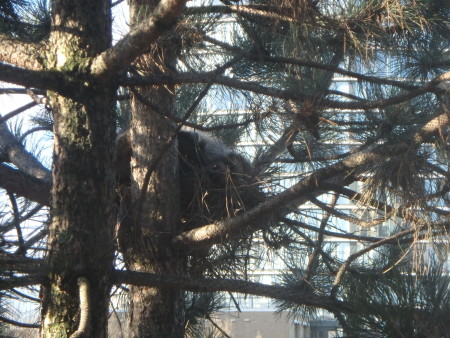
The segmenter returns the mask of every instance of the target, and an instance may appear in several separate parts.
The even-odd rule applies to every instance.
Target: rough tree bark
[[[114,163],[116,78],[161,35],[174,26],[185,6],[185,0],[170,0],[135,3],[134,17],[142,21],[115,45],[111,47],[111,3],[107,0],[90,1],[84,0],[52,0],[51,4],[52,24],[49,39],[39,43],[28,43],[1,33],[2,49],[0,53],[0,80],[32,88],[46,89],[53,112],[55,142],[52,178],[44,168],[23,165],[21,159],[27,159],[26,164],[34,163],[23,150],[18,156],[9,140],[7,147],[2,144],[3,160],[15,164],[20,171],[5,165],[0,166],[0,172],[20,181],[12,183],[6,179],[0,179],[7,188],[50,206],[52,219],[49,229],[46,277],[43,285],[42,336],[49,337],[81,336],[106,337],[111,272],[113,268],[113,232],[116,217]],[[145,223],[142,231],[135,232],[147,243],[157,242],[157,251],[148,250],[148,245],[138,245],[128,259],[131,268],[173,272],[183,265],[181,260],[172,266],[172,254],[165,252],[167,239],[161,235],[175,231],[178,219],[178,194],[171,184],[164,188],[166,181],[176,186],[177,157],[174,145],[167,156],[158,165],[162,168],[155,172],[156,182],[152,178],[147,198],[153,201],[148,215],[136,211],[136,224]],[[161,149],[152,147],[157,134],[160,146],[172,131],[172,126],[153,115],[148,121],[146,115],[136,115],[133,130],[133,143],[138,145],[136,149],[136,185],[132,192],[138,197],[145,180],[144,173],[153,157]],[[171,93],[150,90],[149,95],[161,95],[156,101],[165,110],[170,111],[173,99]],[[172,326],[174,321],[164,315],[148,325]],[[26,194],[27,183],[43,193]],[[161,219],[156,210],[161,207],[162,222],[152,224],[148,219]],[[146,258],[158,252],[156,262]],[[162,304],[178,303],[164,298]],[[147,299],[139,300],[144,310]],[[48,197],[51,186],[52,202]],[[179,300],[180,292],[173,292]],[[139,204],[146,206],[148,199]],[[2,141],[8,136],[4,131]],[[153,198],[157,193],[162,199]],[[146,211],[148,207],[135,209]],[[96,305],[89,309],[89,304]]]
[[[121,241],[125,261],[130,270],[175,275],[183,275],[185,262],[184,254],[171,244],[173,235],[180,232],[178,160],[173,124],[162,116],[160,112],[172,114],[174,105],[174,86],[141,87],[139,92],[152,103],[153,108],[141,103],[135,95],[132,99],[131,142],[133,151],[131,162],[132,173],[131,196],[131,220],[122,222]],[[148,287],[132,286],[130,293],[131,301],[129,323],[129,337],[184,337],[183,295],[181,291]],[[139,71],[151,73],[171,73],[176,56],[173,51],[177,48],[170,42],[162,39],[157,46],[149,47],[151,51],[137,60],[135,64]],[[153,11],[158,1],[130,1],[130,14],[132,25],[136,25],[149,13]]]
[[[339,152],[332,152],[324,164],[291,187],[236,217],[189,230],[183,229],[180,220],[177,154],[174,139],[175,128],[162,115],[173,115],[174,85],[193,83],[218,84],[275,98],[297,101],[308,106],[317,99],[316,94],[289,86],[281,89],[277,81],[271,86],[243,78],[225,76],[215,72],[175,74],[173,65],[177,48],[166,38],[155,39],[174,27],[186,0],[129,0],[132,22],[131,32],[110,49],[111,33],[110,0],[52,0],[52,32],[49,40],[41,43],[25,43],[6,34],[0,34],[0,80],[47,91],[54,114],[55,148],[52,183],[51,221],[47,262],[37,276],[39,261],[14,263],[15,276],[2,284],[3,289],[44,282],[42,335],[47,337],[106,337],[109,291],[111,283],[127,283],[139,286],[131,286],[130,337],[182,337],[184,326],[182,292],[174,290],[209,291],[222,290],[253,293],[336,311],[353,312],[351,306],[334,298],[353,262],[368,250],[387,243],[406,243],[442,229],[448,230],[448,222],[439,221],[445,210],[430,204],[430,215],[437,215],[438,221],[413,221],[414,229],[383,239],[328,232],[328,236],[374,242],[341,264],[339,259],[332,259],[330,273],[335,274],[335,287],[328,292],[327,286],[313,290],[324,294],[312,296],[306,291],[231,280],[207,280],[186,278],[186,250],[219,243],[235,236],[244,225],[248,231],[256,231],[268,223],[260,220],[284,215],[287,204],[303,205],[308,199],[328,214],[329,207],[314,198],[331,190],[358,201],[357,192],[342,187],[366,177],[366,173],[377,163],[391,164],[391,159],[429,141],[432,136],[446,142],[445,126],[449,124],[448,108],[428,115],[419,110],[417,127],[409,129],[409,122],[397,124],[400,129],[407,128],[405,133],[392,137],[383,136],[383,121],[373,129],[380,128],[380,139],[373,139],[372,120],[368,118],[367,145],[344,156]],[[135,95],[132,100],[133,115],[131,129],[133,179],[129,193],[129,216],[123,220],[119,233],[122,250],[129,274],[113,272],[113,231],[115,218],[113,161],[115,132],[114,99],[116,87],[114,77],[122,74],[138,56],[134,69],[139,76],[120,77],[116,83],[132,86],[152,104],[144,106]],[[401,88],[400,94],[371,99],[343,93],[340,101],[327,90],[317,106],[326,116],[329,108],[359,110],[385,107],[408,101],[427,92],[443,96],[449,93],[443,82],[449,81],[449,71],[422,85],[354,73],[331,65],[261,53],[255,49],[245,50],[205,37],[208,42],[236,55],[256,61],[300,67],[311,67],[353,77],[361,82]],[[0,164],[0,187],[48,205],[51,181],[47,169],[33,165],[33,159],[25,153],[23,145],[10,143],[6,128],[2,131],[1,160],[14,166]],[[271,162],[292,143],[284,134],[269,150],[260,163]],[[341,29],[330,34],[340,36],[345,31],[359,36],[359,18],[343,15]],[[444,181],[448,174],[430,158],[428,169]],[[323,234],[325,230],[291,219],[283,219],[287,223]],[[447,184],[426,198],[444,198],[448,192]],[[312,248],[322,250],[321,238],[317,242],[301,235]],[[366,13],[385,29],[384,20]],[[375,200],[370,207],[381,210],[380,203]],[[346,219],[348,215],[336,211],[338,218]],[[347,131],[342,123],[341,129],[328,129],[334,132]],[[339,23],[330,15],[328,24]],[[323,253],[324,263],[328,266],[330,260]],[[373,41],[362,35],[364,43]],[[414,218],[404,213],[408,222]],[[312,18],[312,27],[319,22]],[[316,261],[313,253],[310,263]],[[320,14],[320,20],[328,18]]]
[[[85,278],[90,288],[90,304],[95,304],[87,313],[88,326],[81,336],[106,337],[110,286],[109,276],[113,267],[114,186],[114,175],[113,168],[115,129],[114,107],[115,85],[100,82],[89,75],[90,59],[110,46],[111,34],[110,1],[106,0],[93,2],[87,0],[71,1],[53,1],[52,8],[53,29],[44,66],[48,70],[62,71],[65,75],[65,96],[54,92],[49,92],[53,113],[55,142],[54,151],[52,201],[52,220],[50,225],[48,262],[51,268],[44,290],[42,337],[66,337],[76,331],[80,315],[79,304],[79,287],[76,281],[81,277]]]

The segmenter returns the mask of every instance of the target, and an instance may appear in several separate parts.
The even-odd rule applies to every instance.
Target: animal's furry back
[[[252,207],[261,202],[263,196],[255,179],[252,175],[252,168],[249,162],[241,155],[228,148],[218,139],[207,133],[188,128],[182,128],[177,136],[179,156],[180,202],[182,221],[186,224],[186,228],[193,228],[225,218],[233,216],[241,211]],[[132,153],[129,130],[118,135],[117,142],[116,167],[119,194],[129,187],[131,180],[130,162]]]

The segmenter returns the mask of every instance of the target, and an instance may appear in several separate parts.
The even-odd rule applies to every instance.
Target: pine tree
[[[448,335],[448,327],[427,325],[449,309],[443,268],[423,273],[430,262],[445,260],[448,254],[448,192],[449,65],[449,3],[440,0],[372,1],[255,0],[244,3],[224,0],[219,4],[186,5],[185,0],[129,0],[130,30],[113,44],[113,21],[110,1],[58,1],[42,2],[10,0],[0,4],[0,80],[20,87],[0,89],[2,94],[29,95],[31,102],[0,117],[1,252],[2,289],[9,298],[19,287],[39,288],[42,313],[39,325],[43,337],[106,337],[110,291],[121,285],[129,285],[130,309],[128,337],[183,337],[190,312],[210,319],[209,315],[194,311],[191,292],[237,292],[275,298],[280,308],[299,316],[313,315],[319,308],[334,314],[348,334],[389,334],[409,327],[411,335],[429,334]],[[277,284],[267,285],[251,281],[251,273],[269,258],[283,259],[285,271]],[[47,162],[37,153],[43,142],[34,134],[54,137],[53,160]],[[22,125],[11,123],[35,106],[43,108]],[[411,315],[401,319],[403,327],[394,327],[390,313],[401,313],[408,308]],[[340,240],[351,243],[348,255],[340,254]],[[373,297],[364,299],[364,286],[370,282]],[[39,224],[30,231],[27,221],[38,215]],[[428,297],[421,307],[417,306],[415,296]],[[405,303],[396,302],[405,286]],[[353,206],[346,211],[339,207],[342,203]],[[421,292],[408,293],[420,284]],[[118,126],[126,130],[117,138]]]

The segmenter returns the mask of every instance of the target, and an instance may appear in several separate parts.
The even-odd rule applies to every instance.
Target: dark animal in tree
[[[178,149],[179,153],[180,203],[182,220],[185,224],[185,229],[189,229],[207,224],[225,218],[231,217],[244,210],[252,207],[261,202],[263,195],[256,180],[252,175],[252,168],[249,162],[241,155],[231,150],[218,139],[207,133],[188,128],[182,128],[177,135]],[[131,182],[131,172],[130,167],[131,151],[129,132],[127,131],[118,136],[117,143],[116,169],[117,173],[118,191],[119,196],[124,195]]]

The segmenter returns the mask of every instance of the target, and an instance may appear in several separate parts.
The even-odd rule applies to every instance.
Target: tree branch
[[[281,11],[277,11],[281,6],[274,8],[275,6],[270,7],[266,5],[232,5],[229,4],[225,5],[216,5],[196,7],[191,7],[187,9],[186,14],[189,15],[221,14],[230,14],[234,13],[243,14],[262,17],[280,21],[293,22],[298,22],[299,20],[287,14],[281,13]]]
[[[0,187],[8,191],[29,199],[43,205],[50,206],[50,197],[51,183],[36,178],[21,171],[12,168],[6,165],[0,163]]]
[[[221,335],[225,337],[226,338],[231,338],[220,326],[216,324],[214,320],[213,320],[209,314],[208,315],[207,313],[206,318],[214,327],[215,328],[221,333]]]
[[[52,128],[49,126],[42,126],[38,127],[35,127],[28,130],[21,135],[18,141],[18,142],[22,143],[25,139],[28,136],[36,132],[41,131],[52,131]]]
[[[45,228],[45,229],[40,230],[38,233],[26,241],[23,246],[24,246],[25,249],[29,249],[36,243],[48,235],[48,229]],[[16,254],[18,254],[17,249],[15,253]]]
[[[20,217],[19,222],[21,223],[29,219],[35,215],[36,215],[37,212],[41,210],[43,206],[41,205],[37,205],[37,206],[30,210],[27,214]],[[0,225],[0,232],[2,232],[4,233],[9,231],[14,228],[15,225],[13,221],[11,222],[4,223]]]
[[[43,259],[31,258],[9,253],[0,250],[0,264],[1,268],[0,272],[10,271],[14,271],[18,273],[31,273],[33,274],[42,270],[42,265],[44,261]]]
[[[93,61],[91,69],[93,75],[99,77],[103,76],[110,77],[129,66],[132,61],[146,50],[149,46],[152,43],[165,32],[174,27],[178,19],[185,7],[186,0],[162,0],[149,17],[134,28],[114,46],[99,55]]]
[[[10,131],[5,123],[0,124],[0,148],[2,153],[7,156],[9,162],[13,164],[25,173],[43,181],[46,183],[50,183],[52,179],[50,170],[44,167],[32,154],[25,150],[24,145],[18,142],[18,141]]]
[[[18,277],[0,280],[0,291],[7,290],[12,288],[23,287],[31,285],[35,285],[42,284],[44,280],[44,279],[43,275],[34,275],[32,276]]]
[[[32,324],[24,323],[12,320],[13,319],[9,319],[3,316],[0,316],[0,322],[2,322],[15,326],[25,328],[39,328],[42,326],[39,324]]]
[[[311,278],[314,272],[314,268],[318,262],[319,258],[319,254],[323,256],[323,244],[325,237],[324,233],[325,229],[328,224],[331,214],[327,212],[325,212],[322,217],[321,223],[319,228],[318,237],[314,244],[315,246],[313,251],[309,258],[308,264],[305,271],[304,276],[304,280],[309,283],[311,282]],[[332,198],[332,200],[329,206],[330,208],[334,209],[338,200],[339,196],[336,192]]]
[[[322,107],[338,109],[348,109],[355,110],[379,108],[400,103],[421,95],[425,93],[435,91],[439,84],[450,79],[450,72],[446,72],[422,86],[418,86],[406,93],[384,99],[370,101],[346,102],[327,99],[323,98],[320,102]],[[315,97],[308,94],[302,93],[298,90],[287,90],[264,86],[258,82],[244,81],[235,78],[231,78],[224,76],[215,76],[213,83],[268,96],[287,100],[300,101],[310,100],[314,101]],[[120,80],[120,84],[127,86],[150,85],[160,86],[161,85],[193,84],[202,83],[211,83],[212,72],[206,72],[204,73],[185,73],[169,74],[160,75],[160,74],[143,77],[132,77]]]
[[[79,99],[79,90],[80,86],[78,83],[74,84],[69,81],[71,75],[66,76],[64,73],[55,71],[40,71],[30,70],[9,65],[0,62],[0,81],[11,83],[29,88],[39,88],[40,91],[45,90],[51,90],[59,93],[69,98]]]
[[[351,233],[339,232],[341,233],[318,228],[319,227],[312,226],[300,221],[287,218],[284,217],[280,219],[285,223],[293,227],[303,228],[304,229],[318,233],[320,235],[337,238],[340,238],[365,242],[377,242],[383,238],[367,236],[355,235]]]
[[[185,72],[187,73],[165,74],[157,74],[149,76],[141,77],[136,76],[122,79],[119,81],[121,85],[128,86],[153,85],[174,85],[187,84],[210,83],[213,75],[214,76],[213,83],[222,85],[238,89],[250,91],[256,93],[279,98],[297,100],[311,97],[297,92],[273,88],[260,85],[259,82],[249,81],[243,81],[235,78],[231,78],[217,75],[212,72],[194,73]]]
[[[10,112],[6,114],[2,117],[0,117],[0,124],[4,123],[4,122],[13,117],[33,107],[37,105],[37,103],[33,101],[29,103]]]
[[[331,166],[318,170],[294,185],[250,210],[238,216],[184,232],[175,237],[173,241],[175,245],[190,246],[197,248],[203,246],[208,246],[219,243],[239,233],[243,230],[254,231],[267,226],[268,222],[261,222],[262,219],[278,219],[277,210],[281,209],[293,201],[300,199],[299,203],[303,203],[307,200],[307,196],[319,190],[322,183],[335,183],[345,179],[356,180],[347,175],[350,172],[364,171],[366,167],[381,161],[385,158],[406,151],[411,145],[424,143],[425,139],[437,132],[445,125],[449,124],[449,116],[445,113],[433,118],[414,133],[404,132],[404,142],[398,141],[394,142],[390,141],[354,155]]]
[[[390,214],[395,217],[403,218],[406,216],[417,224],[421,224],[421,219],[413,215],[408,214],[406,209],[400,206],[394,207],[388,204],[378,201],[380,200],[366,198],[363,194],[355,192],[355,191],[348,188],[336,185],[336,184],[325,183],[320,185],[322,189],[334,191],[342,195],[347,197],[351,200],[354,200],[358,202],[362,202],[366,205],[383,212],[386,214]]]
[[[377,242],[372,244],[357,252],[350,255],[344,263],[342,264],[337,273],[335,279],[333,283],[333,292],[335,295],[340,284],[345,273],[349,268],[351,263],[359,257],[370,251],[383,245],[397,240],[403,237],[414,233],[417,229],[409,229],[398,233],[382,239]]]
[[[252,50],[245,50],[210,37],[204,35],[205,41],[209,42],[235,54],[257,62],[268,62],[276,64],[287,64],[304,67],[324,70],[363,81],[379,84],[395,86],[407,90],[417,89],[417,87],[402,81],[393,80],[391,79],[365,75],[340,68],[335,65],[325,64],[308,60],[301,60],[293,58],[289,58],[280,56],[272,56],[265,54],[257,53]]]
[[[193,111],[198,105],[207,93],[211,86],[214,81],[211,80],[202,91],[202,94],[199,94],[186,114],[184,118],[179,117],[159,110],[152,102],[144,97],[134,88],[130,88],[130,90],[137,99],[143,104],[151,108],[154,112],[179,124],[203,131],[211,131],[223,129],[233,129],[238,127],[245,126],[260,119],[259,117],[253,118],[249,118],[241,122],[234,123],[228,124],[223,124],[206,127],[202,125],[196,123],[190,122],[186,120],[186,116],[190,115]],[[210,72],[216,76],[221,74],[238,60],[236,58],[220,66],[218,66],[215,70]]]
[[[80,277],[77,282],[79,289],[79,300],[80,316],[78,329],[71,335],[71,338],[89,337],[87,331],[90,318],[91,307],[90,296],[90,285],[88,279],[84,277]]]
[[[3,94],[29,94],[27,93],[31,90],[27,88],[0,88],[0,95]],[[32,92],[36,95],[44,95],[45,93],[46,92],[39,89],[33,89]]]
[[[192,291],[195,292],[208,292],[225,291],[249,294],[287,301],[308,306],[316,307],[332,311],[337,311],[352,312],[351,307],[345,303],[326,296],[319,296],[307,291],[300,290],[293,288],[287,288],[282,286],[270,285],[240,280],[226,279],[205,279],[185,277],[173,276],[131,271],[119,271],[115,270],[111,276],[113,283],[118,284],[122,283],[125,284],[163,288],[172,288]]]
[[[328,206],[326,203],[319,201],[315,196],[309,196],[308,199],[315,205],[324,211],[336,217],[357,225],[360,227],[370,228],[371,227],[376,226],[382,223],[386,220],[384,216],[379,218],[374,219],[369,222],[341,211],[337,210],[333,207]]]
[[[17,254],[20,255],[24,255],[26,254],[26,250],[24,246],[24,240],[22,232],[21,224],[20,219],[20,213],[16,198],[14,194],[12,193],[8,193],[9,198],[11,203],[13,214],[13,222],[15,226],[17,234],[19,249],[18,247]]]
[[[0,50],[0,61],[5,62],[12,65],[32,70],[42,70],[43,68],[41,55],[45,47],[44,45],[30,42],[25,42],[18,39],[12,38],[6,34],[0,33],[0,43],[2,47]]]

